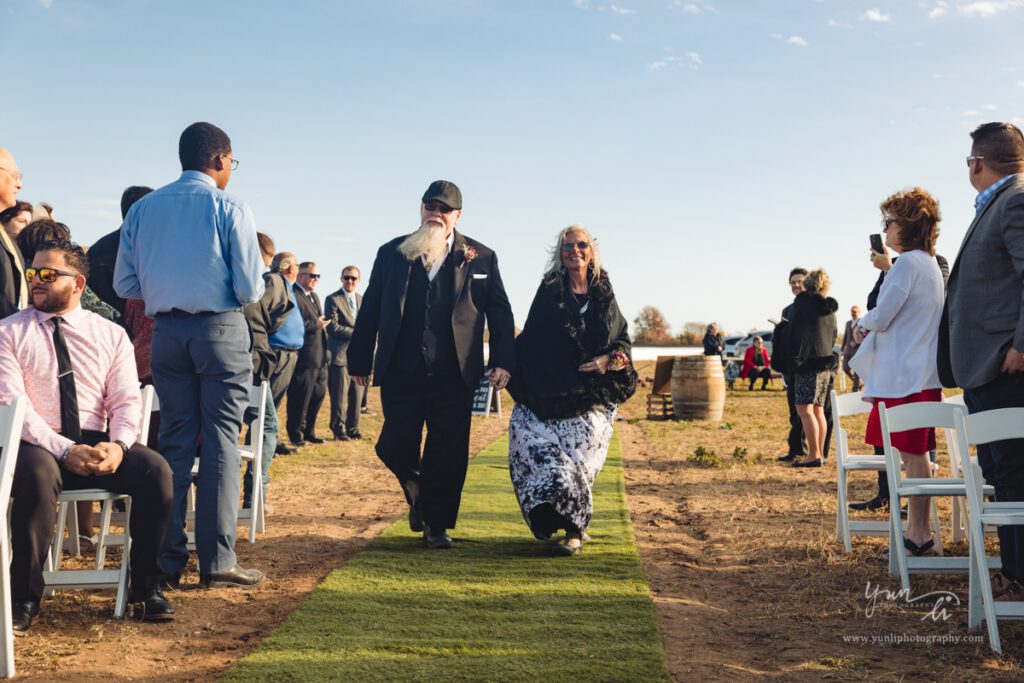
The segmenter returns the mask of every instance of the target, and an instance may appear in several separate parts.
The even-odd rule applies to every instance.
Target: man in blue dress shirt
[[[262,578],[261,571],[239,567],[234,550],[240,483],[240,458],[237,442],[252,376],[249,329],[240,307],[259,300],[264,291],[263,264],[252,212],[244,203],[224,191],[238,162],[233,158],[229,137],[214,125],[201,122],[187,127],[179,139],[179,155],[183,171],[178,180],[147,195],[133,206],[124,220],[114,276],[115,289],[122,298],[143,298],[148,316],[156,318],[152,344],[152,372],[161,407],[159,449],[172,468],[175,505],[161,560],[166,586],[177,588],[188,557],[185,517],[186,495],[192,480],[191,471],[201,436],[196,505],[196,542],[201,586],[255,586]]]

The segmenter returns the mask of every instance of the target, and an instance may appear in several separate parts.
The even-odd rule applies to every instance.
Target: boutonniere
[[[462,253],[462,261],[460,265],[460,268],[473,261],[477,257],[477,252],[475,248],[468,246]]]

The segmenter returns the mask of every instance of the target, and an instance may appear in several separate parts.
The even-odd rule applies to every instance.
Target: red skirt
[[[865,440],[866,444],[879,447],[883,447],[883,442],[878,411],[878,402],[884,402],[888,410],[900,405],[922,402],[939,402],[943,399],[941,389],[928,389],[911,395],[899,398],[876,398],[867,422]],[[892,446],[904,454],[923,454],[936,448],[935,432],[933,428],[922,428],[907,431],[890,433]]]

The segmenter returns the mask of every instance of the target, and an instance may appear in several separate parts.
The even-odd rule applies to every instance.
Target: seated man
[[[746,350],[744,359],[742,376],[749,380],[749,391],[753,390],[757,378],[762,378],[761,390],[766,390],[768,382],[771,378],[770,357],[763,345],[763,339],[759,336],[754,336],[753,345]]]
[[[0,403],[9,403],[15,396],[25,394],[29,400],[12,485],[12,557],[11,574],[14,631],[29,630],[44,591],[43,568],[54,532],[56,500],[62,489],[101,488],[132,496],[129,600],[137,604],[136,615],[147,621],[169,621],[175,612],[160,590],[161,569],[158,559],[170,518],[172,502],[171,473],[166,461],[156,452],[136,442],[141,412],[141,399],[132,345],[121,327],[81,308],[80,302],[88,273],[88,261],[82,248],[64,239],[43,244],[26,270],[31,306],[0,322]]]

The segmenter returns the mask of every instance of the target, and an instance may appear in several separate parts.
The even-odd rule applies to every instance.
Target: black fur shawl
[[[584,414],[596,406],[622,403],[636,392],[637,376],[632,364],[622,371],[610,371],[604,374],[577,371],[578,366],[599,355],[620,350],[630,357],[631,349],[627,323],[618,307],[606,272],[602,271],[597,282],[590,286],[588,311],[581,314],[579,305],[572,294],[565,274],[561,272],[546,278],[538,288],[522,333],[516,340],[516,366],[509,387],[512,397],[543,419],[567,418]]]

